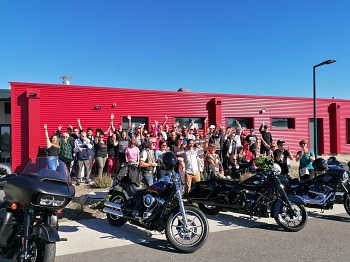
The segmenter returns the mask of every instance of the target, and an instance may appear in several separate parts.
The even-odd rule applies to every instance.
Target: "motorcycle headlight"
[[[349,179],[349,174],[346,170],[343,174],[343,181],[348,181]]]
[[[46,195],[42,195],[38,197],[38,199],[37,203],[40,205],[45,206],[58,207],[63,206],[66,200],[65,198],[60,196]]]

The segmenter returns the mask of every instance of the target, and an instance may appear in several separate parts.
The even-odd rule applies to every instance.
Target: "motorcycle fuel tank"
[[[264,184],[264,179],[263,177],[259,175],[254,175],[256,176],[253,176],[243,181],[242,180],[242,185],[250,187],[262,187]]]

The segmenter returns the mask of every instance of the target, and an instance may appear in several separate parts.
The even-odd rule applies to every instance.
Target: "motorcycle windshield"
[[[63,180],[67,182],[71,182],[71,180],[69,172],[66,166],[62,161],[58,160],[58,166],[56,171],[48,169],[47,164],[47,158],[45,157],[37,157],[29,160],[25,168],[22,172],[21,175],[34,174],[40,178],[48,178],[60,180]]]

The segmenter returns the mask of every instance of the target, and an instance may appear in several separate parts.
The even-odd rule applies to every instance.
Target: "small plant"
[[[104,177],[100,177],[96,179],[94,184],[94,188],[106,188],[110,187],[112,183],[112,179],[111,178],[107,176],[102,176]]]
[[[76,199],[74,207],[74,209],[80,212],[84,212],[85,208],[85,206],[87,203],[87,198],[84,194],[84,196],[81,196],[77,198]]]
[[[111,195],[108,195],[105,197],[100,201],[98,201],[94,203],[91,205],[91,209],[102,211],[104,207],[104,202],[109,200],[110,196]]]
[[[272,157],[268,156],[260,156],[255,159],[256,166],[261,168],[261,169],[265,171],[269,171],[269,165],[271,165],[274,161]]]

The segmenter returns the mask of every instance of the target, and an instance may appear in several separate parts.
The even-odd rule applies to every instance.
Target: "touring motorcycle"
[[[193,185],[188,195],[188,201],[197,203],[200,209],[207,214],[217,214],[223,209],[240,213],[248,214],[252,216],[263,217],[273,217],[279,226],[285,230],[295,232],[300,230],[306,225],[308,217],[303,201],[299,198],[295,196],[286,194],[283,188],[283,184],[288,182],[287,177],[280,175],[280,167],[270,163],[270,171],[259,170],[256,174],[251,177],[239,182],[232,180],[219,178],[214,176],[210,180],[197,182]]]
[[[105,202],[103,211],[107,214],[107,218],[110,224],[116,226],[121,226],[128,221],[133,224],[150,230],[165,231],[166,238],[173,247],[180,252],[189,253],[196,251],[204,244],[208,236],[209,230],[208,222],[204,214],[196,207],[184,205],[182,197],[183,191],[183,186],[180,174],[174,171],[177,164],[176,156],[171,152],[167,152],[162,155],[162,164],[167,175],[162,179],[148,188],[130,182],[129,176],[125,175],[114,180],[110,193],[109,201]]]
[[[21,175],[11,174],[4,174],[0,176],[0,260],[5,258],[23,262],[29,261],[34,262],[38,261],[51,262],[55,260],[56,250],[56,242],[66,240],[61,238],[58,233],[58,220],[57,215],[71,200],[75,193],[75,189],[67,179],[69,175],[67,170],[67,177],[63,177],[59,172],[52,170],[45,169],[46,165],[46,158],[37,158],[30,161]]]
[[[333,209],[334,201],[337,194],[342,199],[345,210],[350,216],[350,185],[349,172],[335,162],[334,159],[330,159],[326,160],[322,158],[317,158],[313,163],[314,171],[318,175],[311,179],[299,181],[291,181],[289,186],[286,187],[286,191],[304,201],[307,206],[315,208],[328,209]]]

